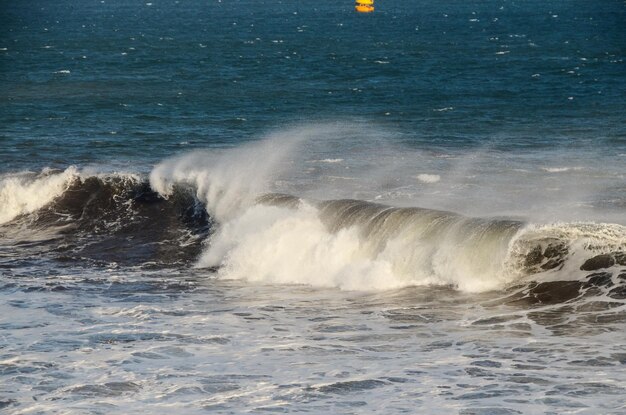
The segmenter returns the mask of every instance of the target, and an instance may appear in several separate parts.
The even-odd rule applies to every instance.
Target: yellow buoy
[[[355,10],[360,13],[369,13],[374,11],[374,0],[356,0]]]

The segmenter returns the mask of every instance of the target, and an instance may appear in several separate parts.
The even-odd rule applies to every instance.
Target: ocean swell
[[[299,284],[355,290],[384,290],[423,285],[447,286],[470,292],[480,292],[539,282],[566,281],[588,281],[590,273],[605,272],[613,285],[619,285],[626,266],[626,227],[617,224],[587,223],[536,224],[505,218],[475,218],[452,212],[414,207],[397,207],[355,199],[321,200],[268,192],[275,163],[256,174],[258,147],[242,159],[240,154],[235,159],[194,154],[167,160],[152,171],[149,182],[138,174],[88,174],[74,169],[7,175],[2,178],[0,192],[4,200],[0,233],[1,244],[15,252],[11,260],[44,257],[70,263],[165,266],[183,263],[216,270],[219,277],[271,283]]]

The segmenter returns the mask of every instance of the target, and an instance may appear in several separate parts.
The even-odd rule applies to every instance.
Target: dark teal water
[[[150,165],[169,155],[193,148],[235,145],[288,123],[335,120],[365,121],[394,128],[398,133],[393,139],[421,148],[443,147],[452,148],[478,147],[486,142],[506,152],[522,148],[602,148],[609,153],[626,149],[626,67],[624,60],[626,41],[626,8],[621,1],[380,1],[374,14],[356,15],[351,1],[152,1],[106,1],[14,1],[1,4],[0,50],[0,171],[92,164]]]

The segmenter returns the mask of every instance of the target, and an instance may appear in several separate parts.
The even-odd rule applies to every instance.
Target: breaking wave
[[[606,287],[623,286],[626,263],[626,227],[616,224],[587,223],[536,224],[505,218],[474,218],[451,212],[413,207],[396,207],[354,199],[326,200],[300,198],[289,194],[271,193],[271,180],[280,160],[258,156],[264,149],[258,147],[237,153],[236,158],[198,153],[167,160],[155,167],[148,178],[133,174],[88,174],[72,167],[62,171],[45,170],[41,173],[23,173],[3,176],[0,181],[1,209],[0,242],[13,253],[4,258],[30,258],[40,256],[69,263],[169,266],[177,263],[216,270],[219,277],[274,283],[303,284],[352,290],[382,290],[419,285],[450,286],[467,292],[479,292],[553,281],[589,281],[591,273],[603,272]],[[621,287],[614,296],[623,295]]]
[[[240,216],[222,225],[212,237],[211,242],[199,260],[198,266],[219,266],[221,276],[276,283],[308,284],[354,290],[391,289],[415,285],[445,285],[472,292],[499,289],[533,279],[550,280],[579,280],[596,269],[626,266],[626,228],[621,225],[581,223],[538,226],[510,219],[469,218],[455,213],[417,208],[400,208],[356,200],[306,201],[285,194],[263,196]]]
[[[202,241],[208,233],[211,224],[204,208],[188,189],[181,188],[176,190],[171,198],[166,200],[153,191],[145,179],[136,174],[104,174],[92,175],[71,167],[64,171],[46,170],[39,174],[29,173],[5,177],[1,183],[0,192],[10,203],[1,205],[4,221],[0,225],[0,240],[8,251],[15,251],[5,256],[14,260],[35,258],[49,258],[63,262],[110,265],[114,264],[135,265],[151,263],[164,265],[192,261],[198,254]]]
[[[77,175],[77,171],[75,167],[71,167],[62,172],[46,169],[39,174],[28,172],[22,172],[0,176],[0,224],[8,222],[20,215],[33,212],[41,208],[63,193],[67,188],[69,184]]]

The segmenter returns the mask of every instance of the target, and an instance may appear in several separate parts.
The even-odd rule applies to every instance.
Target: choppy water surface
[[[311,413],[618,414],[626,412],[626,122],[624,62],[626,7],[619,1],[436,2],[380,0],[373,15],[356,15],[351,2],[163,1],[18,1],[0,5],[0,358],[0,410],[13,414],[86,413],[210,413],[307,412]]]
[[[572,303],[535,304],[531,301],[503,299],[505,294],[466,295],[452,289],[414,288],[370,294],[349,293],[308,288],[218,281],[203,272],[135,273],[102,270],[91,276],[52,275],[32,277],[15,275],[5,279],[3,314],[13,316],[3,323],[3,404],[17,413],[29,411],[158,412],[169,410],[197,413],[213,410],[224,412],[293,411],[357,413],[365,412],[494,413],[621,413],[624,408],[624,352],[621,342],[625,314],[623,302],[589,299]]]
[[[189,172],[186,157],[165,162],[152,172],[150,184],[135,176],[83,176],[73,171],[5,179],[5,186],[22,189],[66,179],[58,195],[33,212],[21,212],[1,225],[1,342],[2,406],[12,413],[111,413],[180,411],[234,413],[268,411],[427,413],[622,413],[625,406],[623,332],[626,315],[626,228],[620,224],[575,222],[548,225],[530,224],[517,219],[473,218],[450,212],[419,208],[399,208],[355,199],[318,201],[272,192],[247,201],[252,181],[237,177],[221,182],[223,166],[231,151],[210,163],[217,171]],[[177,187],[168,187],[163,177],[179,180]]]

